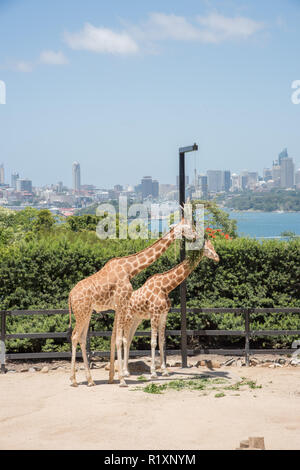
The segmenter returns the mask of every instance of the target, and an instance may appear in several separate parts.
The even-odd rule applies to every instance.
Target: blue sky
[[[200,152],[188,158],[187,171],[191,172],[195,164],[200,173],[208,169],[259,170],[268,167],[284,146],[300,167],[300,106],[291,103],[292,81],[300,79],[300,0],[223,1],[177,0],[156,1],[112,0],[108,2],[92,0],[0,0],[0,80],[4,81],[7,89],[6,104],[0,106],[0,162],[4,163],[8,182],[12,171],[18,171],[22,177],[29,177],[35,186],[61,181],[71,186],[71,167],[74,160],[81,162],[82,182],[107,187],[117,184],[137,184],[143,175],[151,175],[162,183],[175,183],[178,164],[177,157],[178,147],[198,143]]]

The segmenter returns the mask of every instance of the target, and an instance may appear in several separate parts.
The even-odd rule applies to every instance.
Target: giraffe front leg
[[[130,376],[129,367],[128,369],[129,356],[130,348],[132,341],[134,335],[139,322],[140,321],[136,320],[132,322],[131,327],[130,325],[126,325],[126,330],[125,328],[123,336],[124,356],[124,361],[123,374],[126,378]],[[124,343],[124,339],[125,337],[125,341]]]
[[[123,376],[125,377],[129,377],[130,375],[129,371],[128,370],[128,366],[129,348],[129,344],[128,337],[127,337],[124,335],[122,340],[123,344],[124,357],[123,362]]]
[[[131,331],[129,325],[125,327],[123,331],[123,348],[124,352],[123,369],[123,376],[125,377],[129,377],[130,375],[128,368],[129,355],[130,341],[130,335]]]
[[[118,367],[119,385],[121,387],[127,387],[126,380],[125,382],[122,366],[122,337],[117,338],[116,342],[117,346],[117,351],[118,363]]]
[[[123,373],[122,354],[122,346],[123,342],[122,337],[122,329],[123,328],[118,325],[117,324],[116,341],[117,349],[118,369],[119,380],[120,382],[119,386],[122,387],[127,387],[127,385],[125,381]]]
[[[164,352],[165,348],[165,334],[166,322],[166,318],[162,317],[160,322],[159,329],[159,341],[160,359],[162,375],[165,376],[169,376],[169,373],[166,366],[165,356]]]
[[[151,373],[150,377],[152,378],[156,378],[157,376],[155,364],[155,351],[157,343],[157,328],[153,326],[152,325],[151,332]]]

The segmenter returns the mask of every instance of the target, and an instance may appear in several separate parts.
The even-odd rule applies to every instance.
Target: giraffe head
[[[214,248],[214,247],[211,241],[209,240],[205,240],[204,249],[203,255],[209,258],[214,260],[215,262],[219,262],[220,259]]]
[[[187,240],[191,241],[195,241],[198,237],[196,230],[190,222],[186,219],[182,218],[181,222],[174,226],[174,232],[175,238],[181,238],[181,236],[185,237]]]

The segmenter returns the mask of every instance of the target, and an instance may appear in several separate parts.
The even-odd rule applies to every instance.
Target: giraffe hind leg
[[[155,351],[157,343],[157,325],[152,322],[151,323],[151,373],[150,377],[152,378],[156,378],[157,377],[155,361]]]
[[[91,374],[89,367],[86,350],[86,343],[87,333],[89,325],[89,321],[86,326],[83,329],[80,336],[79,341],[82,353],[85,369],[87,382],[89,387],[94,386],[95,384],[92,379]]]
[[[79,337],[76,325],[73,331],[71,340],[72,344],[72,350],[71,369],[71,374],[70,379],[72,383],[71,385],[74,387],[76,387],[79,385],[78,384],[76,380],[76,373],[75,369],[76,365],[76,351],[77,345],[79,341]]]

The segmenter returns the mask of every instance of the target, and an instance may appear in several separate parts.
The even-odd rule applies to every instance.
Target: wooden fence
[[[224,349],[196,348],[187,350],[187,355],[204,354],[241,355],[245,356],[246,365],[249,365],[250,354],[285,354],[292,353],[295,349],[253,349],[250,347],[251,339],[257,336],[280,336],[285,335],[300,336],[300,330],[251,330],[251,314],[272,314],[276,313],[293,314],[300,314],[300,308],[279,308],[191,308],[187,309],[188,315],[196,315],[216,313],[219,314],[231,313],[244,317],[244,329],[240,330],[186,330],[187,336],[231,336],[244,337],[244,349]],[[71,358],[71,352],[50,352],[28,353],[6,353],[6,349],[5,345],[6,341],[13,339],[44,339],[67,338],[67,332],[62,332],[7,334],[6,327],[6,320],[8,316],[55,315],[60,314],[64,315],[68,314],[68,310],[17,310],[13,311],[0,311],[1,319],[1,351],[0,356],[1,372],[4,373],[6,360],[46,359],[67,358]],[[87,348],[89,358],[94,356],[109,357],[110,351],[90,351],[90,337],[107,337],[111,336],[111,331],[88,331]],[[135,350],[130,352],[130,356],[141,356],[150,354],[150,350]],[[166,330],[166,336],[181,336],[181,330]],[[135,336],[151,336],[151,331],[137,331]],[[182,350],[166,350],[167,355],[181,354]],[[170,312],[180,312],[180,309],[172,308]],[[108,311],[101,314],[102,315],[113,313]],[[77,352],[77,357],[81,357],[81,353]]]

